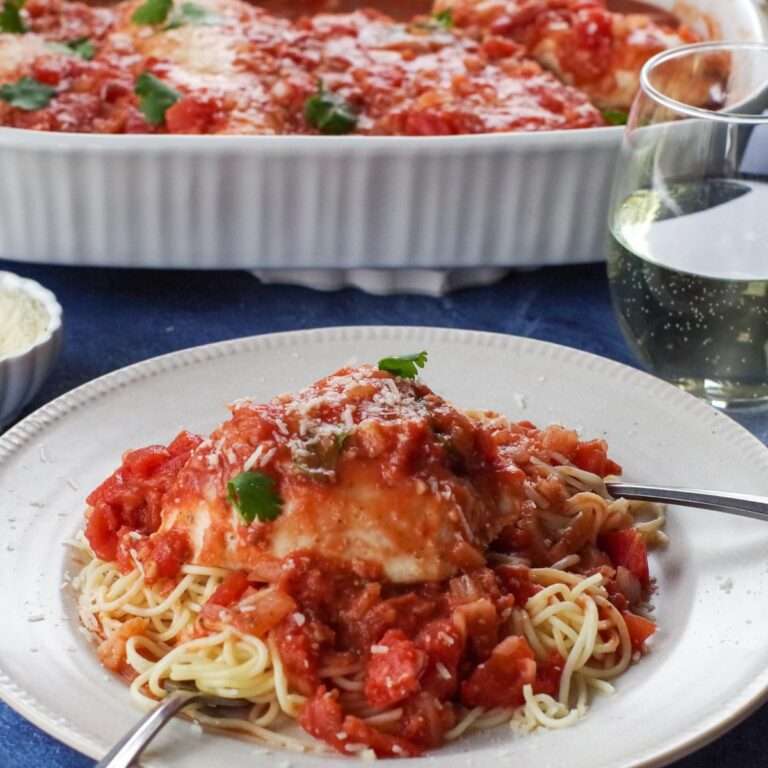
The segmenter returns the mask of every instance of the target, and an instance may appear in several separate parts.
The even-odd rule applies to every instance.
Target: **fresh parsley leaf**
[[[440,28],[447,30],[453,28],[454,24],[452,8],[448,8],[433,14],[434,24]]]
[[[92,60],[95,54],[95,46],[87,37],[82,37],[65,43],[66,47],[71,50],[72,53],[86,60]]]
[[[26,30],[26,26],[21,16],[20,11],[24,4],[25,0],[4,0],[0,14],[0,32],[15,34],[23,34]]]
[[[170,30],[187,25],[198,26],[214,26],[221,23],[222,19],[219,15],[211,11],[204,7],[192,2],[185,2],[176,10],[172,14],[170,19],[163,29]]]
[[[131,18],[134,23],[140,25],[158,25],[165,22],[173,6],[173,0],[145,0],[134,12]]]
[[[161,125],[165,120],[165,115],[168,109],[179,100],[180,94],[149,73],[144,72],[137,78],[135,86],[135,93],[139,98],[139,106],[148,123],[155,125]]]
[[[47,47],[56,52],[71,55],[76,55],[86,60],[91,60],[95,54],[95,48],[92,42],[87,38],[79,38],[65,43],[59,43],[55,42],[49,43]]]
[[[34,78],[23,77],[15,83],[0,86],[0,98],[14,107],[27,111],[34,111],[47,107],[56,92],[55,88],[40,82]]]
[[[422,33],[426,32],[431,33],[450,30],[454,27],[453,13],[451,8],[436,12],[429,17],[417,17],[417,20],[411,23],[408,28],[410,32]]]
[[[404,378],[415,378],[418,374],[418,369],[424,367],[428,358],[428,354],[426,350],[421,352],[408,355],[383,358],[378,364],[379,369]]]
[[[627,124],[629,116],[628,112],[621,110],[607,109],[602,111],[602,114],[605,120],[609,125],[616,126],[622,126]]]
[[[306,100],[304,108],[304,115],[308,124],[324,134],[331,135],[338,135],[347,134],[353,131],[357,124],[357,115],[343,97],[338,94],[324,90],[322,82],[320,82],[316,93]]]
[[[282,501],[276,490],[274,480],[269,476],[259,472],[245,471],[237,475],[228,482],[228,499],[245,522],[251,523],[256,519],[262,522],[274,521],[282,513]]]

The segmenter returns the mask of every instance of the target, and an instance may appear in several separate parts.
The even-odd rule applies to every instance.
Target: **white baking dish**
[[[492,268],[585,262],[600,259],[611,176],[621,135],[619,127],[588,130],[444,137],[336,137],[270,136],[226,137],[65,135],[0,128],[0,258],[54,263],[147,267],[247,268],[296,279],[296,270],[340,270],[323,278],[325,288],[355,277],[349,270],[391,269],[449,270],[481,268],[486,279]],[[709,15],[719,26],[722,39],[765,40],[762,16],[753,0],[688,0],[686,7]],[[380,290],[403,288],[403,276],[381,283]],[[675,0],[656,0],[660,6],[675,10]],[[311,283],[318,273],[307,271]]]

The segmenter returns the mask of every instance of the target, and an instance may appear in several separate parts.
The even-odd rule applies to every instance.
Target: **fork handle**
[[[627,484],[616,482],[608,482],[605,487],[612,496],[635,500],[651,501],[718,511],[764,521],[768,520],[768,497],[740,494],[726,494],[710,491]]]
[[[175,691],[162,700],[157,706],[136,724],[110,751],[96,766],[96,768],[130,768],[157,734],[180,710],[200,697],[200,693],[193,691]]]

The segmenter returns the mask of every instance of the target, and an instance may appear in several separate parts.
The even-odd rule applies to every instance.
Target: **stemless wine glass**
[[[649,61],[642,72],[641,87],[629,117],[613,191],[609,225],[608,271],[613,301],[624,334],[636,354],[651,371],[722,408],[768,403],[768,46],[760,44],[703,43],[679,48],[661,54]]]

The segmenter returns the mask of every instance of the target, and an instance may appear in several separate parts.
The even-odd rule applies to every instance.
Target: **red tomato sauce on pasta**
[[[343,368],[294,394],[278,395],[266,404],[242,400],[231,405],[231,417],[204,439],[184,431],[167,446],[155,445],[125,453],[121,465],[89,496],[85,535],[98,559],[92,587],[107,571],[109,588],[127,587],[129,595],[104,602],[97,587],[93,598],[102,611],[125,610],[118,620],[100,624],[111,631],[98,647],[103,664],[140,686],[152,684],[146,666],[158,645],[147,639],[165,601],[178,627],[171,657],[200,642],[210,651],[220,643],[228,649],[219,661],[198,657],[192,668],[213,667],[218,677],[244,667],[235,656],[255,650],[270,665],[237,683],[262,685],[279,698],[302,697],[291,715],[310,734],[344,755],[370,749],[379,757],[416,756],[440,746],[480,712],[511,713],[538,697],[568,701],[575,656],[582,657],[584,644],[573,639],[584,631],[599,654],[590,674],[625,668],[656,631],[655,624],[635,611],[652,590],[646,540],[626,502],[609,498],[602,479],[621,472],[602,440],[582,440],[576,431],[555,425],[540,429],[529,421],[512,422],[495,412],[461,411],[420,381],[366,365]],[[535,627],[561,611],[556,619],[566,634],[546,645]],[[143,596],[153,604],[149,611],[129,611],[122,600]],[[178,594],[198,583],[180,607]]]

